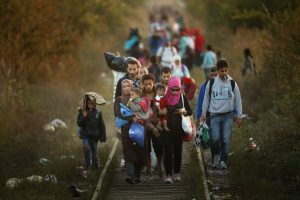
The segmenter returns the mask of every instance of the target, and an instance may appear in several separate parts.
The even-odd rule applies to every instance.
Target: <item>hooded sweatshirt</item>
[[[230,79],[231,81],[232,79],[229,75],[227,79],[228,80],[221,80],[219,76],[217,76],[214,81],[211,92],[211,97],[209,97],[209,89],[210,85],[209,82],[206,86],[204,98],[202,108],[202,114],[206,114],[207,110],[208,111],[213,115],[227,113],[233,111],[235,107],[236,112],[237,116],[240,117],[242,116],[242,104],[240,92],[238,87],[236,83],[235,84],[234,92],[232,91]]]

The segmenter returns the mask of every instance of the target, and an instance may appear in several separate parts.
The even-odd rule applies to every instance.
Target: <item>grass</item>
[[[63,80],[58,79],[42,86],[36,85],[29,85],[25,92],[24,108],[25,112],[12,113],[7,110],[0,114],[0,125],[4,128],[0,132],[0,136],[1,140],[0,145],[0,193],[1,198],[8,199],[70,199],[70,193],[67,189],[68,185],[77,184],[88,190],[86,198],[88,200],[94,188],[89,185],[96,185],[98,176],[100,172],[92,172],[88,179],[83,179],[81,175],[81,169],[76,168],[82,165],[83,154],[81,141],[77,134],[77,108],[83,92],[90,91],[94,91],[101,94],[108,102],[107,106],[99,107],[102,112],[107,129],[107,134],[108,140],[106,144],[100,144],[98,150],[101,163],[104,164],[108,156],[111,146],[111,139],[114,135],[113,119],[106,116],[112,116],[112,105],[110,100],[112,99],[112,75],[108,73],[103,61],[93,48],[100,48],[96,45],[89,50],[90,46],[86,45],[84,48],[94,53],[89,55],[88,62],[82,62],[88,66],[87,70],[84,65],[79,69],[80,75],[74,77],[70,76]],[[47,184],[49,183],[35,184],[24,183],[12,190],[5,187],[6,180],[13,177],[25,178],[34,174],[44,176],[47,174],[54,174],[58,180],[58,184]],[[56,118],[63,120],[67,124],[68,129],[51,132],[47,132],[42,129],[45,124]],[[53,162],[48,165],[42,165],[38,162],[40,158],[46,158]],[[60,155],[74,155],[76,159],[59,160]],[[106,73],[107,77],[100,77],[101,73]],[[109,84],[110,87],[102,87]]]
[[[294,40],[294,35],[298,34],[298,29],[294,28],[297,23],[299,12],[291,15],[290,19],[287,17],[286,23],[281,23],[273,31],[278,34],[274,40],[270,40],[271,33],[267,30],[251,30],[242,27],[233,32],[228,27],[211,25],[206,26],[205,22],[199,23],[204,25],[204,33],[206,40],[214,46],[216,50],[221,50],[230,64],[229,73],[237,82],[241,90],[243,102],[243,109],[253,120],[244,122],[240,129],[234,129],[232,145],[231,170],[231,184],[235,190],[242,199],[295,199],[299,198],[299,177],[299,165],[300,161],[299,146],[299,126],[297,122],[296,106],[298,90],[295,80],[299,71],[296,70],[298,55],[293,47],[297,45],[299,40]],[[240,73],[243,57],[242,50],[248,46],[253,52],[259,75],[255,77],[242,78]],[[206,2],[199,3],[193,0],[189,0],[188,2],[191,15],[200,19],[204,19],[208,16],[206,12],[197,12],[197,10],[203,10]],[[244,150],[249,144],[249,137],[254,137],[260,147],[260,151],[254,152]],[[287,63],[294,63],[290,67]],[[284,53],[287,56],[280,56]],[[293,91],[289,90],[293,87]]]
[[[190,162],[187,166],[186,171],[185,169],[184,174],[187,179],[186,183],[187,183],[186,187],[189,192],[187,198],[185,199],[191,199],[195,198],[196,200],[205,199],[204,189],[203,185],[202,178],[204,175],[205,174],[202,174],[200,169],[198,156],[197,152],[195,148],[189,147],[192,148],[190,152]]]

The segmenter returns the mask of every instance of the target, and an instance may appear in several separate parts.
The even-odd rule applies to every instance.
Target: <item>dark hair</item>
[[[217,69],[220,70],[220,69],[225,67],[228,68],[228,63],[224,60],[220,60],[217,64]]]
[[[251,51],[249,48],[245,48],[244,51],[244,56],[246,57],[251,56],[249,57],[253,58]]]
[[[215,66],[211,68],[210,71],[210,72],[214,72],[218,71],[218,68]]]
[[[156,64],[157,62],[157,56],[153,55],[150,57],[150,61],[152,64]]]
[[[142,77],[141,83],[142,82],[143,84],[145,80],[152,80],[155,84],[155,76],[152,74],[144,74]]]
[[[136,87],[131,90],[131,91],[139,95],[140,96],[142,96],[142,90],[140,88]]]
[[[164,85],[160,83],[156,84],[155,88],[156,86],[156,91],[159,89],[166,89],[165,85]]]
[[[169,67],[163,67],[161,70],[161,74],[164,73],[171,73],[172,74],[171,68]]]
[[[212,50],[212,46],[208,44],[206,47],[208,51],[209,49],[209,51]]]
[[[135,58],[133,57],[128,57],[126,61],[126,70],[128,68],[128,64],[135,65],[136,64],[139,69],[141,66],[140,62]]]

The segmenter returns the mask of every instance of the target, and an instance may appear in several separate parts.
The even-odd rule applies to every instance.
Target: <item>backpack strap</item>
[[[184,77],[185,75],[185,73],[184,66],[185,65],[181,64],[181,69],[183,73]]]
[[[174,58],[175,55],[175,53],[174,48],[175,48],[172,44],[171,46],[171,51]]]
[[[160,56],[161,58],[164,52],[165,48],[164,44],[163,43],[162,50]]]
[[[207,82],[209,82],[209,101],[211,99],[212,87],[214,83],[214,79],[215,78],[211,79]]]
[[[230,81],[231,82],[232,92],[234,92],[235,86],[235,82],[232,78]]]

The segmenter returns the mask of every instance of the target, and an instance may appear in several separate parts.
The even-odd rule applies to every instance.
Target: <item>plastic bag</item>
[[[139,146],[142,147],[144,146],[144,126],[138,123],[134,122],[131,125],[130,129],[129,130],[129,138]]]
[[[191,140],[195,137],[196,131],[196,126],[194,122],[193,121],[191,122],[192,126],[192,134],[187,135],[189,134],[187,134],[183,136],[183,140],[184,142],[188,142],[193,141]]]
[[[128,124],[128,120],[126,120],[122,119],[118,117],[115,119],[115,123],[116,127],[120,128],[125,125]]]
[[[121,114],[125,117],[133,116],[133,114],[134,114],[132,110],[126,106],[124,104],[120,103],[120,110]]]
[[[187,135],[191,135],[192,133],[193,127],[192,129],[192,124],[190,116],[186,116],[182,115],[182,128]]]
[[[203,148],[204,149],[208,149],[209,147],[209,128],[205,122],[201,122],[197,129],[195,138],[194,143],[194,144],[196,147],[200,147],[200,144]]]

